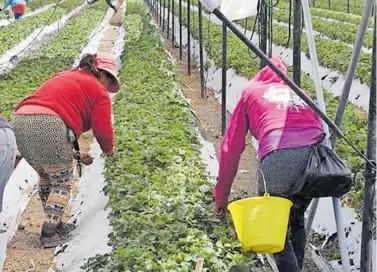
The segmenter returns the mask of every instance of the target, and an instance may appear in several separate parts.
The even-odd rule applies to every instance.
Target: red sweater
[[[111,119],[111,101],[105,87],[91,74],[85,71],[68,71],[57,74],[47,81],[33,94],[22,101],[15,107],[16,112],[21,106],[28,105],[37,105],[49,108],[56,112],[75,133],[79,137],[81,133],[92,129],[95,137],[99,143],[103,152],[109,152],[113,149],[114,141],[114,134]]]

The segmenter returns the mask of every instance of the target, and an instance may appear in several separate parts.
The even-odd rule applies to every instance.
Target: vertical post
[[[368,163],[364,175],[365,179],[364,196],[363,216],[362,229],[361,254],[360,263],[360,272],[366,272],[373,271],[373,229],[375,222],[374,204],[375,198],[375,191],[376,173]],[[376,161],[376,89],[376,79],[377,75],[376,62],[376,41],[377,37],[376,33],[377,23],[376,12],[375,15],[374,21],[373,42],[372,65],[369,107],[368,118],[368,126],[367,149],[367,158],[373,161]]]
[[[171,7],[172,11],[172,49],[174,49],[175,45],[175,0],[172,0],[172,9]]]
[[[328,0],[328,9],[331,10],[331,0]]]
[[[261,0],[260,2],[261,6],[260,15],[260,48],[263,53],[266,54],[267,50],[267,9],[266,0]],[[261,68],[265,67],[266,64],[261,58],[260,67]]]
[[[204,101],[205,100],[207,99],[207,95],[205,86],[204,77],[204,63],[203,44],[203,30],[202,15],[203,17],[202,10],[202,5],[200,1],[198,2],[199,30],[199,50],[200,68],[200,72],[201,92],[201,97]]]
[[[347,0],[347,13],[350,13],[350,0]]]
[[[222,108],[221,115],[222,125],[221,127],[222,135],[224,135],[226,130],[226,112],[227,114],[226,107],[226,89],[227,81],[226,77],[227,69],[227,27],[225,23],[223,23],[222,34]]]
[[[293,41],[293,79],[295,83],[299,86],[301,86],[301,11],[302,7],[301,4],[301,0],[294,0],[294,10]]]
[[[159,6],[159,20],[160,18],[159,22],[159,26],[161,27],[162,21],[162,6],[161,1],[163,0],[158,0]]]
[[[319,67],[313,32],[312,22],[308,0],[303,0],[302,4],[306,29],[309,50],[312,67],[315,88],[318,107],[326,114],[326,111],[323,94],[322,90],[321,79],[319,75]],[[334,211],[338,237],[343,269],[344,272],[350,272],[350,264],[348,255],[347,248],[345,241],[345,234],[343,220],[340,210],[341,210],[341,204],[339,198],[333,198],[333,207]],[[306,226],[306,230],[307,234],[310,233],[311,228],[313,221],[316,209],[318,205],[319,199],[317,198],[312,201],[311,210],[310,210]],[[322,122],[322,126],[325,133],[329,136],[329,130],[328,125],[324,122]],[[326,141],[327,146],[331,147],[330,143]]]
[[[187,63],[188,75],[191,75],[191,41],[190,37],[191,31],[190,27],[191,21],[190,4],[190,0],[187,0],[187,17],[188,21],[187,26]]]
[[[335,123],[338,127],[342,122],[342,121],[347,101],[348,101],[350,90],[353,82],[359,55],[362,48],[365,35],[368,26],[369,20],[369,16],[370,16],[373,4],[373,0],[365,0],[364,8],[356,39],[354,44],[351,58],[349,66],[347,72],[346,76],[338,109],[336,114]],[[336,140],[336,135],[333,134],[331,141],[333,146],[335,146]]]
[[[182,59],[182,0],[179,0],[179,55],[181,61]]]
[[[169,34],[170,30],[169,32],[170,26],[170,0],[166,0],[168,1],[167,4],[167,39],[169,39]],[[172,0],[173,2],[174,5],[174,0]]]
[[[166,15],[166,0],[163,0],[163,20],[162,29],[163,33],[165,30],[165,25],[166,21],[165,23]],[[159,0],[161,1],[162,1],[162,0]]]

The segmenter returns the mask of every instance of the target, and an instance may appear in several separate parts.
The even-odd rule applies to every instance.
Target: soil
[[[217,158],[219,158],[219,151],[222,139],[221,128],[221,105],[215,97],[214,93],[210,88],[206,88],[207,92],[207,96],[205,100],[201,98],[200,76],[196,61],[192,59],[191,75],[187,75],[187,53],[184,49],[182,56],[182,60],[179,60],[179,49],[176,45],[173,49],[171,40],[166,40],[167,32],[159,32],[165,43],[165,47],[173,57],[175,62],[175,67],[179,77],[182,91],[185,97],[190,100],[192,108],[195,112],[195,116],[198,120],[200,130],[204,139],[214,144],[216,152]],[[251,136],[248,133],[245,150],[242,155],[239,164],[238,171],[232,186],[233,193],[231,194],[230,199],[238,199],[257,195],[258,162],[257,158],[257,154],[251,143]],[[311,249],[308,247],[306,251],[306,256],[303,271],[308,272],[314,272],[319,271],[311,258]],[[227,116],[227,121],[232,116],[228,111]],[[266,271],[271,268],[265,268]],[[155,21],[153,23],[157,25]]]
[[[40,232],[44,219],[44,215],[43,210],[39,196],[37,192],[37,188],[35,188],[35,193],[30,200],[26,209],[21,216],[18,230],[12,240],[8,243],[7,250],[7,256],[3,272],[19,272],[23,271],[28,272],[46,272],[51,267],[54,256],[54,248],[50,249],[44,249],[40,247]],[[99,52],[109,54],[117,37],[116,27],[109,25],[105,31],[105,37],[101,40]],[[90,151],[90,145],[93,141],[93,136],[91,132],[83,133],[79,140],[80,147],[82,151]],[[75,198],[77,194],[79,178],[76,174],[72,187],[72,198]],[[115,13],[110,22],[115,25],[121,21],[122,17],[120,8],[117,13]],[[63,220],[66,221],[69,216],[70,207],[68,206]],[[118,8],[122,1],[119,1]]]

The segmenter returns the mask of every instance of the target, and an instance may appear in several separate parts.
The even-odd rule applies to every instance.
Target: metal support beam
[[[181,61],[182,59],[182,0],[179,0],[179,57]]]
[[[165,25],[166,21],[165,23],[166,15],[166,0],[161,0],[159,1],[163,1],[163,19],[162,28],[162,32],[166,31],[165,30]]]
[[[362,233],[361,250],[360,267],[360,271],[363,272],[376,271],[373,268],[373,233],[375,222],[375,217],[376,215],[374,211],[375,205],[375,193],[376,171],[372,169],[368,164],[364,173],[365,180],[364,197]],[[373,40],[372,66],[370,92],[370,95],[368,117],[368,126],[367,149],[367,157],[371,160],[376,161],[376,93],[377,89],[376,82],[377,73],[376,64],[376,60],[377,56],[376,51],[376,41],[377,37],[376,33],[377,23],[377,14],[375,13],[374,23]]]
[[[221,127],[222,135],[224,135],[226,130],[226,116],[227,112],[226,107],[226,94],[227,80],[226,76],[227,70],[227,27],[225,23],[223,23],[222,34],[222,98],[221,103],[222,101],[221,122]]]
[[[267,54],[267,37],[268,21],[267,6],[266,1],[268,0],[261,0],[260,3],[260,29],[260,50],[265,54]],[[262,68],[266,66],[265,60],[261,59],[260,66],[260,68]]]
[[[294,0],[294,14],[293,35],[293,64],[294,62],[293,69],[293,79],[295,83],[299,86],[301,86],[301,12],[302,8],[301,4],[301,0]]]
[[[360,24],[355,42],[353,47],[351,59],[350,63],[345,80],[344,86],[342,92],[341,98],[339,103],[339,107],[336,114],[335,123],[339,127],[342,121],[347,101],[348,101],[350,91],[354,77],[359,55],[362,48],[365,35],[368,25],[369,19],[373,5],[373,0],[365,0],[364,8]],[[331,140],[332,145],[335,146],[336,140],[336,135],[332,135]]]
[[[167,0],[167,39],[169,39],[170,25],[170,2],[171,0]],[[174,0],[171,1],[173,1],[173,6],[174,4]]]
[[[191,37],[190,39],[191,31],[191,14],[190,9],[191,3],[190,5],[190,0],[187,0],[187,23],[188,21],[187,26],[187,67],[188,75],[191,75]]]
[[[172,9],[171,7],[172,11],[172,49],[174,49],[175,45],[175,0],[172,0]]]
[[[307,36],[309,48],[310,59],[312,64],[312,68],[316,93],[317,102],[320,109],[324,112],[326,112],[324,98],[322,90],[321,79],[319,75],[319,65],[316,50],[310,11],[309,6],[308,0],[303,0],[302,3]],[[346,239],[343,220],[341,212],[341,207],[340,198],[333,198],[333,206],[336,224],[340,250],[342,262],[343,271],[348,272],[350,271],[350,265],[348,253],[346,243]],[[307,236],[310,232],[315,213],[318,205],[319,199],[313,199],[308,218],[306,228]],[[326,134],[329,135],[329,128],[323,121],[322,123],[323,129]],[[330,143],[326,141],[327,146],[331,147]]]
[[[202,6],[201,2],[198,3],[199,29],[199,55],[200,69],[200,73],[201,93],[201,97],[204,101],[205,100],[207,99],[207,95],[206,90],[204,79],[204,63],[203,44],[203,23],[202,16],[203,18],[202,10]]]

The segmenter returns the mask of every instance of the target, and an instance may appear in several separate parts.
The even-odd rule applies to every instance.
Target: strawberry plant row
[[[197,257],[204,257],[204,271],[219,272],[229,271],[234,266],[253,266],[254,255],[247,256],[239,253],[239,245],[229,221],[220,222],[214,218],[212,208],[212,189],[206,178],[204,166],[199,156],[200,145],[194,127],[194,123],[189,106],[180,95],[177,75],[161,41],[155,26],[150,23],[151,18],[145,4],[140,0],[131,0],[127,2],[126,29],[126,54],[123,59],[124,65],[120,73],[121,89],[115,98],[114,111],[114,120],[116,143],[116,152],[114,156],[105,160],[105,175],[107,180],[106,193],[110,199],[109,204],[111,208],[110,223],[113,228],[109,244],[113,249],[109,255],[92,257],[84,267],[84,271],[194,271]]]
[[[56,8],[54,7],[36,15],[24,19],[19,22],[11,24],[7,26],[0,28],[0,55],[4,54],[5,52],[13,47],[20,42],[37,29],[43,27],[47,23],[48,25],[51,24],[65,15],[83,3],[84,0],[68,0],[60,4]]]
[[[315,39],[319,63],[324,67],[338,71],[342,74],[346,74],[352,53],[352,48],[342,42],[338,42],[316,36]],[[371,63],[372,54],[361,52],[360,54],[356,71],[356,78],[360,79],[361,82],[370,85]],[[273,42],[278,45],[285,47],[287,46],[289,28],[275,23],[273,23],[274,32],[273,35]],[[255,18],[251,16],[250,18],[237,21],[237,23],[250,30],[253,29]],[[308,53],[309,51],[306,33],[301,36],[301,45],[302,51]],[[372,38],[370,32],[367,36],[367,44],[372,43]],[[339,38],[339,35],[332,31],[328,30],[330,34]],[[291,38],[288,45],[291,49],[293,46],[293,39]],[[344,26],[342,33],[347,33],[348,26]],[[321,28],[325,28],[325,25],[321,24]],[[349,40],[352,36],[351,34],[348,38]],[[330,24],[328,28],[332,28]],[[183,10],[187,10],[184,7]],[[344,34],[346,37],[348,34]]]
[[[335,11],[324,9],[313,7],[311,7],[310,10],[312,16],[315,16],[338,21],[352,24],[359,25],[361,20],[361,16],[353,14],[351,14],[343,12]],[[278,5],[277,6],[278,8],[286,10],[287,14],[289,13],[289,4],[285,1],[279,1]],[[373,28],[373,18],[370,18],[368,24],[369,28]]]
[[[52,75],[57,72],[71,67],[75,59],[87,42],[89,36],[94,27],[98,24],[108,7],[105,1],[100,1],[90,7],[84,8],[83,12],[78,16],[71,19],[64,28],[57,32],[49,41],[42,45],[39,50],[32,53],[21,61],[9,74],[0,75],[0,108],[3,110],[5,117],[10,118],[11,112],[15,105],[26,96],[33,92],[46,80]]]
[[[358,25],[346,24],[340,22],[334,21],[324,21],[322,17],[314,16],[313,14],[312,19],[313,29],[323,34],[332,39],[338,40],[344,42],[348,44],[353,44],[356,38],[358,30]],[[289,23],[289,12],[286,10],[281,10],[275,9],[273,15],[274,19],[280,22]],[[372,31],[368,30],[365,35],[364,46],[368,48],[372,48],[373,42],[373,35]]]
[[[233,68],[238,75],[247,78],[251,78],[257,73],[260,64],[259,59],[255,56],[249,57],[249,49],[232,33],[228,33],[228,44],[227,63],[229,68]],[[360,150],[365,150],[366,146],[366,139],[367,117],[365,112],[349,102],[346,108],[345,115],[343,120],[342,129],[345,134]],[[203,23],[204,29],[210,28],[210,34],[205,31],[203,37],[203,44],[209,56],[215,63],[219,67],[221,67],[222,59],[222,28],[203,17]],[[336,149],[338,153],[347,163],[353,172],[357,173],[362,171],[364,164],[362,160],[353,152],[351,148],[342,141],[339,141]],[[326,104],[327,112],[331,119],[335,119],[335,115],[339,102],[339,97],[335,97],[324,89],[324,95]],[[350,194],[350,205],[354,207],[362,203],[358,200],[362,199],[363,178],[357,180],[352,192]],[[307,74],[302,73],[302,87],[307,90],[315,99],[315,94],[314,85],[311,79]],[[199,34],[198,25],[191,24],[191,29],[193,37],[197,39]],[[183,24],[187,26],[187,13],[183,12],[182,15]],[[193,17],[191,21],[198,20],[197,13],[191,12]],[[292,66],[288,69],[292,70]],[[357,202],[355,197],[357,196]]]

